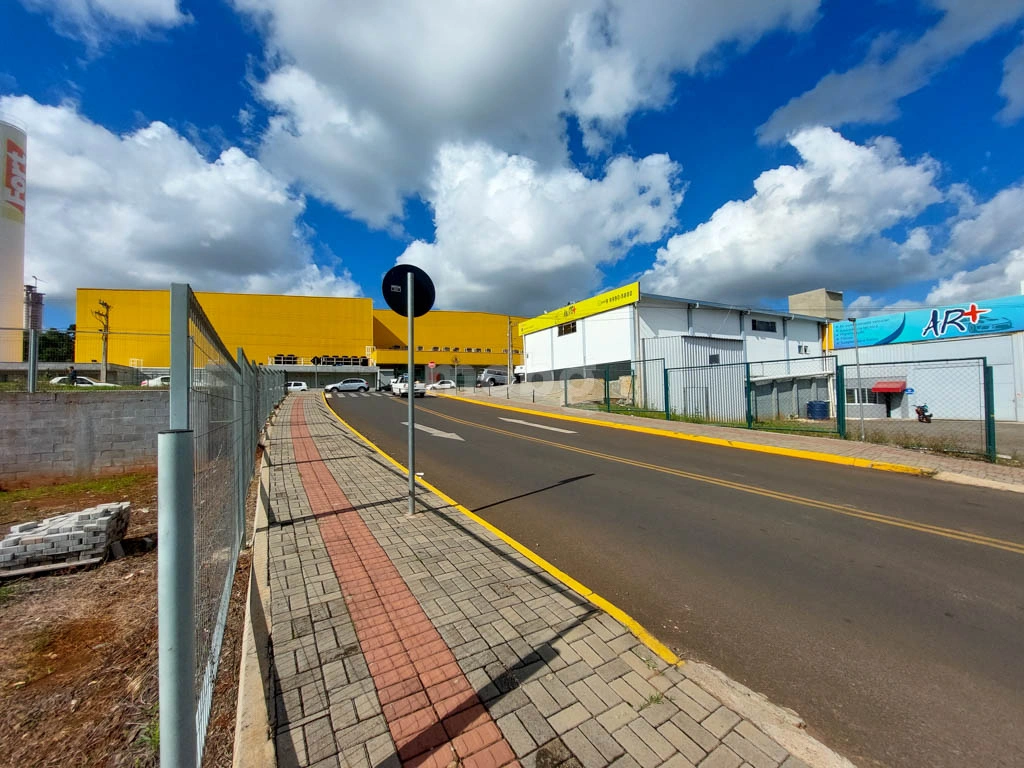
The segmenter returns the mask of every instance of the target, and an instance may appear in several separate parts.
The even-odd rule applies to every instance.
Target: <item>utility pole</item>
[[[508,318],[508,361],[506,381],[507,382],[506,387],[510,386],[513,380],[513,370],[514,366],[513,362],[512,327],[511,315]]]
[[[102,309],[92,311],[93,316],[101,323],[102,346],[102,360],[100,377],[100,381],[106,383],[108,371],[108,345],[110,304],[101,299],[97,301]]]

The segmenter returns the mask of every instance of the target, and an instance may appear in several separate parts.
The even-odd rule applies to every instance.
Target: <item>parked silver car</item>
[[[332,393],[351,391],[366,392],[370,389],[367,381],[361,378],[350,378],[339,382],[327,385],[324,388],[325,392]]]

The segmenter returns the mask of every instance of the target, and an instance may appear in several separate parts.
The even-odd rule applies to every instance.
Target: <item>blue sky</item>
[[[46,323],[61,326],[71,321],[75,287],[162,287],[178,279],[204,290],[370,296],[380,306],[380,278],[397,260],[417,263],[436,279],[439,307],[533,314],[637,278],[651,292],[749,304],[783,306],[787,294],[823,286],[844,291],[853,311],[866,312],[1017,294],[1024,279],[1024,164],[1021,151],[1024,108],[1024,0],[881,0],[847,3],[818,0],[724,0],[682,3],[671,0],[557,0],[343,3],[326,0],[22,0],[6,8],[0,111],[29,133],[26,271],[48,295]]]

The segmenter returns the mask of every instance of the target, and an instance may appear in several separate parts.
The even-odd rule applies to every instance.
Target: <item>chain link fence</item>
[[[249,363],[240,349],[233,356],[227,349],[188,285],[174,284],[171,290],[170,383],[170,430],[159,437],[159,537],[161,749],[161,761],[168,765],[195,766],[201,761],[234,573],[245,530],[245,503],[261,429],[285,393],[285,373]]]
[[[839,383],[848,436],[872,442],[951,453],[978,454],[992,459],[996,458],[995,429],[991,369],[983,358],[873,363],[840,366]]]
[[[22,392],[70,391],[74,387],[78,392],[149,387],[167,387],[169,368],[169,334],[163,334],[65,330],[52,329],[38,330],[0,328],[0,391]]]

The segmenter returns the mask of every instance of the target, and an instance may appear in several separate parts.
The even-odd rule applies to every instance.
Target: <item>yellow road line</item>
[[[649,463],[557,442],[529,435],[523,435],[500,428],[469,421],[421,406],[420,410],[450,421],[535,443],[626,465],[649,470],[803,506],[820,509],[873,522],[958,540],[1024,555],[1024,544],[960,530],[928,524],[859,509],[848,505],[840,505],[752,485]]]
[[[537,411],[519,407],[445,394],[438,394],[437,396],[487,407],[553,419],[593,425],[601,427],[635,432],[706,444],[834,464],[921,476],[932,476],[937,471],[924,468],[800,449],[794,449],[678,432],[651,427],[611,422],[583,417]]]
[[[474,513],[422,478],[418,478],[417,482],[424,486],[448,504],[498,537],[544,571],[600,609],[606,612],[622,624],[646,646],[668,664],[680,667],[684,662],[628,614],[502,531]],[[382,457],[404,473],[408,474],[408,469],[385,452],[336,413],[323,397],[323,402],[329,413]]]

